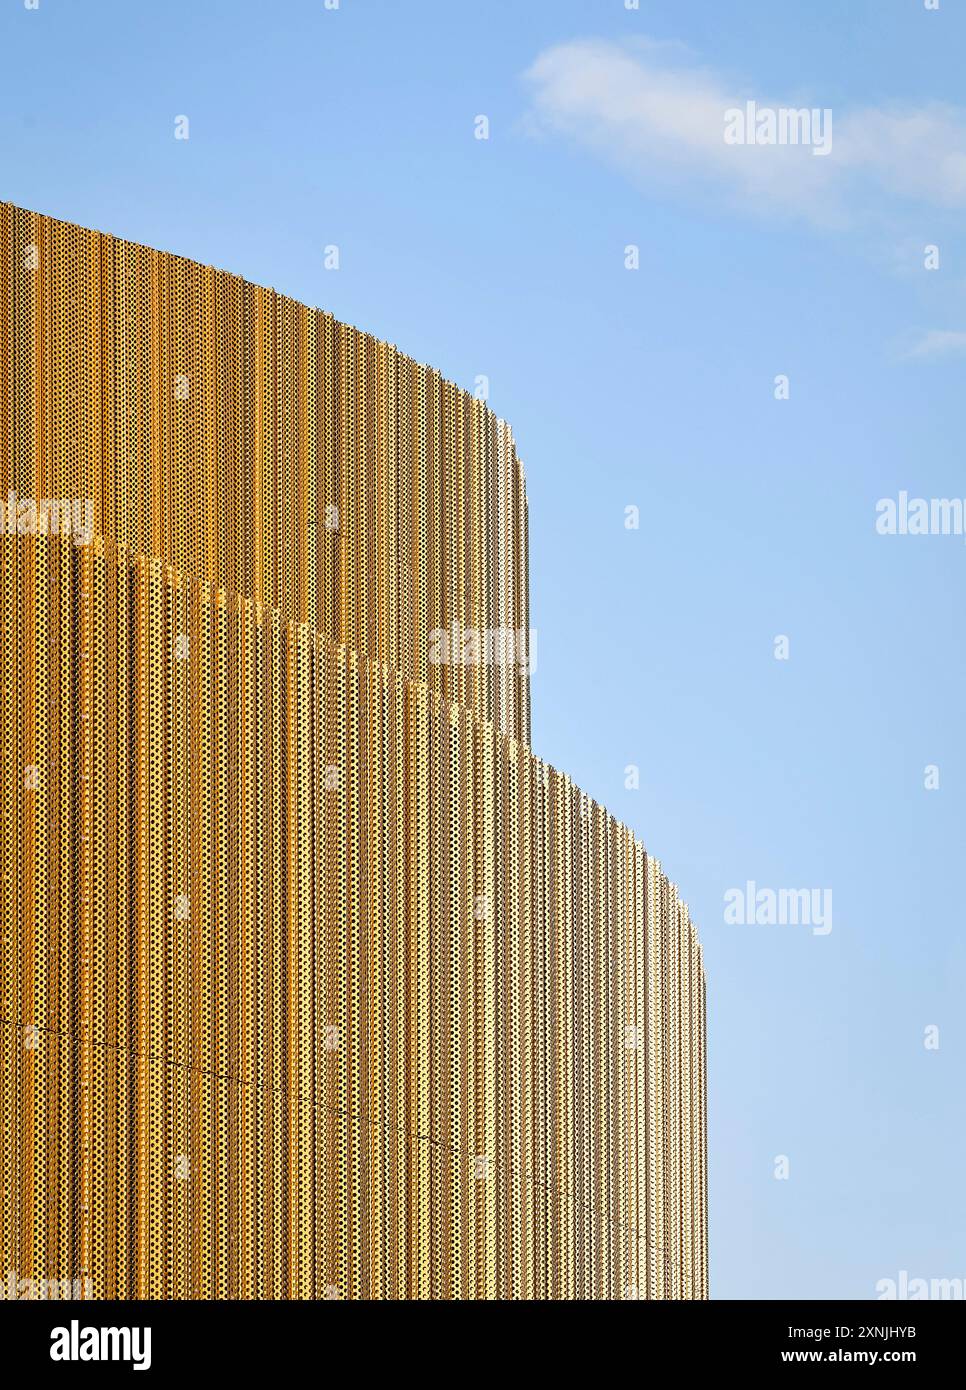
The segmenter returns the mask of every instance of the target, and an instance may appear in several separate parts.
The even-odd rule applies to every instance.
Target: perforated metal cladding
[[[87,547],[55,538],[0,535],[2,947],[0,954],[0,1267],[24,1278],[90,1278],[94,1297],[439,1298],[707,1297],[705,1007],[700,945],[676,891],[630,833],[513,735],[524,726],[526,677],[493,668],[419,668],[434,619],[470,601],[501,627],[526,599],[526,506],[509,431],[456,389],[369,338],[227,276],[3,208],[0,467],[21,496],[95,496],[96,536]],[[180,420],[165,380],[180,352],[197,366]],[[357,517],[334,541],[322,510],[337,494]],[[32,286],[21,255],[28,234],[41,249]]]
[[[529,681],[525,665],[433,663],[431,633],[451,631],[459,648],[475,634],[529,629],[525,528],[526,484],[509,429],[480,401],[383,343],[320,312],[224,272],[0,203],[0,295],[5,306],[0,372],[14,386],[0,400],[0,489],[30,498],[91,497],[96,532],[224,588],[256,599],[419,681],[525,741],[529,741]]]
[[[40,759],[36,789],[4,779],[3,838],[20,873],[5,877],[2,982],[4,1116],[3,1259],[25,1278],[87,1268],[99,1296],[251,1297],[465,1297],[695,1297],[705,1293],[701,954],[684,906],[630,833],[523,746],[424,688],[268,610],[108,544],[2,537],[6,757],[18,766]]]

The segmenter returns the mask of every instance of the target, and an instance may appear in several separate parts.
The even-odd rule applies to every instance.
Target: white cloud
[[[754,99],[759,109],[804,108],[804,100],[739,90],[710,69],[688,65],[673,46],[646,44],[624,46],[606,41],[584,40],[560,44],[541,53],[526,74],[532,97],[531,127],[546,133],[562,134],[586,146],[640,182],[713,183],[731,200],[749,210],[802,216],[821,224],[840,224],[884,193],[949,207],[966,206],[966,112],[938,104],[911,110],[841,110],[832,105],[832,142],[825,158],[807,145],[726,144],[725,113]],[[822,110],[830,104],[814,94],[807,105]]]
[[[843,172],[867,173],[887,191],[925,203],[951,207],[966,207],[966,111],[944,104],[935,103],[912,111],[889,111],[873,108],[857,111],[843,118],[844,134],[841,155]]]
[[[966,331],[950,330],[929,330],[921,335],[903,354],[907,359],[930,359],[966,351]]]

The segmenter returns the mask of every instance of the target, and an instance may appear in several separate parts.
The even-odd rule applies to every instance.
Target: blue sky
[[[340,0],[275,4],[41,0],[37,12],[3,0],[0,198],[234,270],[382,336],[466,386],[488,375],[491,405],[511,422],[529,475],[532,619],[538,631],[533,746],[634,827],[689,900],[704,942],[709,998],[712,1295],[719,1297],[871,1297],[883,1277],[966,1277],[962,868],[966,769],[962,536],[876,534],[876,501],[891,496],[966,498],[962,421],[966,364],[966,98],[962,78],[966,17],[958,0],[863,0],[625,3],[621,0]],[[833,149],[724,145],[722,110],[743,102],[832,111]],[[724,893],[750,880],[763,887],[831,890],[832,930],[725,922]],[[340,270],[324,270],[323,247],[340,246]],[[624,790],[627,764],[640,765],[640,790]],[[190,117],[190,140],[173,139],[175,116]],[[640,529],[624,528],[626,506],[640,507]],[[626,246],[639,247],[640,269],[625,270]],[[939,246],[939,269],[925,269],[925,246]],[[479,114],[490,119],[490,139],[473,138]],[[926,765],[939,766],[939,788],[925,789]],[[789,377],[789,399],[774,399],[778,374]],[[939,1027],[939,1050],[923,1046],[927,1026]],[[789,638],[788,660],[774,658],[776,636]],[[789,1178],[774,1178],[776,1156],[788,1156]]]

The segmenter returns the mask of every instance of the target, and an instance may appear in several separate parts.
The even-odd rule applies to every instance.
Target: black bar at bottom
[[[438,1308],[428,1325],[410,1322],[416,1311],[411,1305],[403,1325],[371,1306],[312,1306],[302,1303],[0,1301],[0,1336],[17,1361],[18,1379],[38,1372],[68,1381],[74,1376],[156,1375],[166,1379],[207,1373],[285,1378],[304,1372],[343,1379],[354,1362],[356,1374],[370,1380],[382,1355],[396,1376],[519,1382],[531,1374],[545,1382],[547,1364],[576,1355],[569,1368],[598,1364],[596,1374],[640,1375],[672,1365],[679,1374],[752,1368],[781,1374],[786,1368],[855,1366],[874,1371],[955,1368],[963,1329],[963,1301],[909,1302],[792,1302],[628,1303],[609,1316],[614,1321],[582,1325],[585,1314],[573,1309],[566,1324],[536,1323],[525,1313],[510,1343],[489,1341],[487,1326],[447,1324]],[[447,1341],[459,1329],[481,1341],[471,1363],[460,1365]]]

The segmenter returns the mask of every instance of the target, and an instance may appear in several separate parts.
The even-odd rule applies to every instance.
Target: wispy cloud
[[[966,331],[952,330],[929,330],[919,336],[905,351],[902,356],[907,359],[933,359],[966,351]]]
[[[949,208],[966,207],[966,111],[937,103],[915,109],[832,109],[832,145],[820,159],[808,144],[736,144],[725,141],[726,113],[755,100],[759,109],[798,111],[806,106],[800,98],[743,90],[709,68],[690,65],[677,47],[647,43],[624,46],[608,41],[582,40],[557,45],[542,52],[525,75],[531,92],[531,126],[541,132],[562,135],[586,146],[639,182],[714,183],[728,199],[746,210],[800,216],[821,225],[842,224],[885,194]],[[822,111],[828,104],[817,94],[806,104]]]

